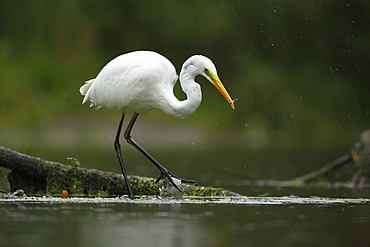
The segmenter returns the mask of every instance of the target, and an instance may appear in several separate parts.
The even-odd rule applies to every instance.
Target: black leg
[[[125,114],[123,113],[122,117],[119,124],[116,136],[114,143],[115,150],[118,158],[123,175],[125,180],[126,186],[128,190],[130,199],[134,199],[134,196],[130,185],[128,180],[125,168],[123,162],[121,151],[121,146],[119,142],[120,135],[124,118]]]
[[[131,131],[136,120],[139,114],[135,112],[124,134],[124,136],[128,143],[135,147],[138,151],[139,151],[148,159],[159,169],[161,173],[160,177],[158,177],[157,182],[167,177],[169,180],[177,190],[181,192],[181,190],[173,180],[172,178],[175,178],[187,183],[196,183],[196,181],[184,179],[180,178],[175,175],[171,173],[164,167],[160,164],[142,148],[131,138]]]

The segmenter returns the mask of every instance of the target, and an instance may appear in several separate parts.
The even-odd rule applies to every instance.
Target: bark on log
[[[61,194],[61,190],[68,190],[71,194],[84,195],[105,196],[122,195],[127,194],[127,189],[122,175],[93,169],[89,169],[67,165],[30,156],[0,146],[0,166],[9,169],[8,179],[10,186],[12,192],[18,189],[23,189],[26,194]],[[162,184],[156,182],[154,178],[150,178],[137,176],[128,176],[134,195],[159,195]],[[220,188],[206,187],[182,184],[183,195],[204,196],[234,196],[238,194]]]

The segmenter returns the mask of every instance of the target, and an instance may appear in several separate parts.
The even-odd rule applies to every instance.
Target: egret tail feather
[[[81,94],[82,95],[86,95],[86,94],[92,85],[95,80],[96,79],[92,79],[88,81],[86,81],[84,85],[80,87],[79,91]]]

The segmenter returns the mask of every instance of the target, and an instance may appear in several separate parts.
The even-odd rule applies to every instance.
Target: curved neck
[[[201,89],[200,85],[194,81],[195,77],[199,74],[193,67],[194,66],[191,61],[190,57],[183,65],[181,70],[179,79],[181,87],[188,98],[180,102],[172,93],[173,97],[168,103],[169,107],[162,110],[166,113],[179,118],[184,118],[194,113],[199,106],[201,102],[202,98]]]

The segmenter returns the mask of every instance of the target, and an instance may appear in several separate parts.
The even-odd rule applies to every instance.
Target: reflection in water
[[[370,240],[368,227],[370,222],[368,212],[368,205],[305,205],[219,205],[169,204],[163,205],[113,204],[0,204],[0,246],[153,246],[284,246],[291,244],[302,244],[308,246],[319,243],[323,246],[367,246]]]
[[[149,205],[143,206],[142,210],[138,211],[135,205],[124,206],[115,206],[110,214],[101,214],[99,218],[101,223],[100,225],[94,224],[94,222],[90,222],[85,229],[81,232],[80,237],[82,241],[92,245],[101,246],[107,245],[111,246],[120,243],[123,245],[130,243],[136,246],[203,246],[202,242],[206,239],[212,240],[213,238],[209,230],[195,223],[204,217],[203,213],[192,215],[186,213],[182,214],[182,205],[177,204],[173,205],[157,205],[153,206]],[[97,239],[91,237],[91,232],[99,233],[99,238]]]

